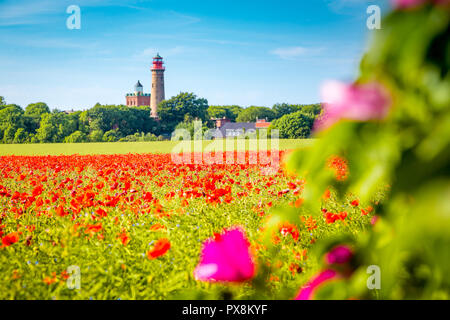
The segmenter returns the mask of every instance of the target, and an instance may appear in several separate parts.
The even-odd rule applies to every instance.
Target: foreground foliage
[[[407,299],[450,299],[450,281],[446,274],[450,267],[450,215],[450,133],[450,108],[449,39],[450,5],[448,1],[393,1],[398,8],[383,21],[383,29],[378,32],[372,47],[362,61],[360,78],[353,84],[327,84],[323,93],[329,97],[322,120],[317,124],[316,134],[320,139],[309,152],[298,152],[290,159],[290,168],[312,183],[305,187],[305,208],[311,212],[317,212],[318,200],[331,184],[341,198],[351,191],[365,201],[374,196],[381,182],[388,181],[391,185],[386,200],[377,206],[378,219],[373,230],[356,235],[342,234],[323,242],[321,254],[337,244],[348,246],[352,253],[345,271],[332,267],[331,281],[324,279],[317,293],[316,298],[337,299],[360,298]],[[341,179],[335,179],[321,169],[330,157],[337,154],[348,159],[349,175]],[[366,270],[375,270],[374,265],[381,277],[377,290],[368,291]],[[330,268],[323,262],[323,269]]]

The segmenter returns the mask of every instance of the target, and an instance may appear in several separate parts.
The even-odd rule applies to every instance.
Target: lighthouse
[[[151,100],[151,117],[157,117],[157,107],[159,103],[165,99],[164,78],[164,74],[165,68],[163,65],[163,59],[158,53],[153,59],[153,63],[151,68],[152,76]]]

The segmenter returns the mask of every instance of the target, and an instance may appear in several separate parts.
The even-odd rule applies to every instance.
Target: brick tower
[[[165,99],[164,78],[164,74],[165,68],[163,65],[162,57],[157,54],[153,59],[153,64],[151,69],[152,73],[152,77],[151,100],[151,112],[152,117],[157,117],[157,105]]]

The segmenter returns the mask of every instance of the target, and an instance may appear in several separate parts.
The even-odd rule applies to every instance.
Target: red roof
[[[269,122],[256,122],[255,127],[258,128],[267,128],[272,124]]]

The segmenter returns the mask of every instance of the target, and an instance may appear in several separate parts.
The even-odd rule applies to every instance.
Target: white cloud
[[[50,1],[27,1],[15,2],[8,1],[0,5],[0,19],[15,19],[35,16],[38,15],[52,13],[61,8],[61,6],[55,4]]]
[[[27,25],[49,23],[47,22],[54,21],[49,17],[59,12],[65,12],[65,8],[60,4],[50,0],[32,1],[27,0],[25,1],[6,1],[0,4],[0,26],[6,26]]]
[[[134,55],[133,54],[133,59],[149,59],[153,58],[158,52],[162,57],[173,56],[178,55],[183,53],[186,51],[186,47],[181,46],[177,46],[175,47],[166,49],[162,48],[158,49],[154,48],[147,48],[140,52]]]
[[[326,0],[326,2],[329,7],[334,13],[346,15],[355,15],[365,17],[366,13],[366,10],[361,10],[372,4],[379,5],[383,7],[389,7],[389,0]]]
[[[196,41],[210,43],[222,45],[249,45],[252,43],[247,42],[231,40],[215,39],[196,38],[193,38],[189,40]]]
[[[150,57],[150,58],[154,56],[158,53],[157,49],[153,48],[146,48],[148,49],[144,49],[140,54],[138,54],[139,57],[146,58]]]
[[[309,48],[298,46],[294,46],[296,47],[290,47],[278,48],[274,50],[270,51],[271,54],[279,56],[282,59],[290,60],[298,57],[315,54],[319,53],[324,49],[320,48]]]
[[[49,16],[66,14],[66,8],[70,5],[75,4],[81,7],[100,7],[113,6],[124,7],[139,10],[145,9],[135,5],[141,2],[137,0],[78,0],[74,2],[73,0],[7,0],[0,3],[0,26],[8,26],[34,24],[41,24],[49,21]]]
[[[166,56],[169,56],[182,54],[186,52],[187,48],[182,46],[177,46],[175,47],[170,49],[166,52]]]
[[[371,0],[327,0],[329,6],[334,7],[343,7],[347,6],[364,5],[370,2],[373,3],[377,1]]]
[[[33,48],[40,48],[63,49],[80,50],[87,51],[100,48],[98,43],[94,42],[82,41],[75,41],[65,38],[40,38],[31,36],[26,38],[25,36],[20,38],[14,37],[0,37],[0,43],[8,45],[8,46],[25,47],[28,49]],[[99,54],[105,54],[105,49],[95,51]]]
[[[183,22],[183,25],[187,25],[197,23],[201,21],[201,19],[197,17],[189,15],[188,15],[178,12],[172,10],[172,11],[167,12],[178,20]]]

